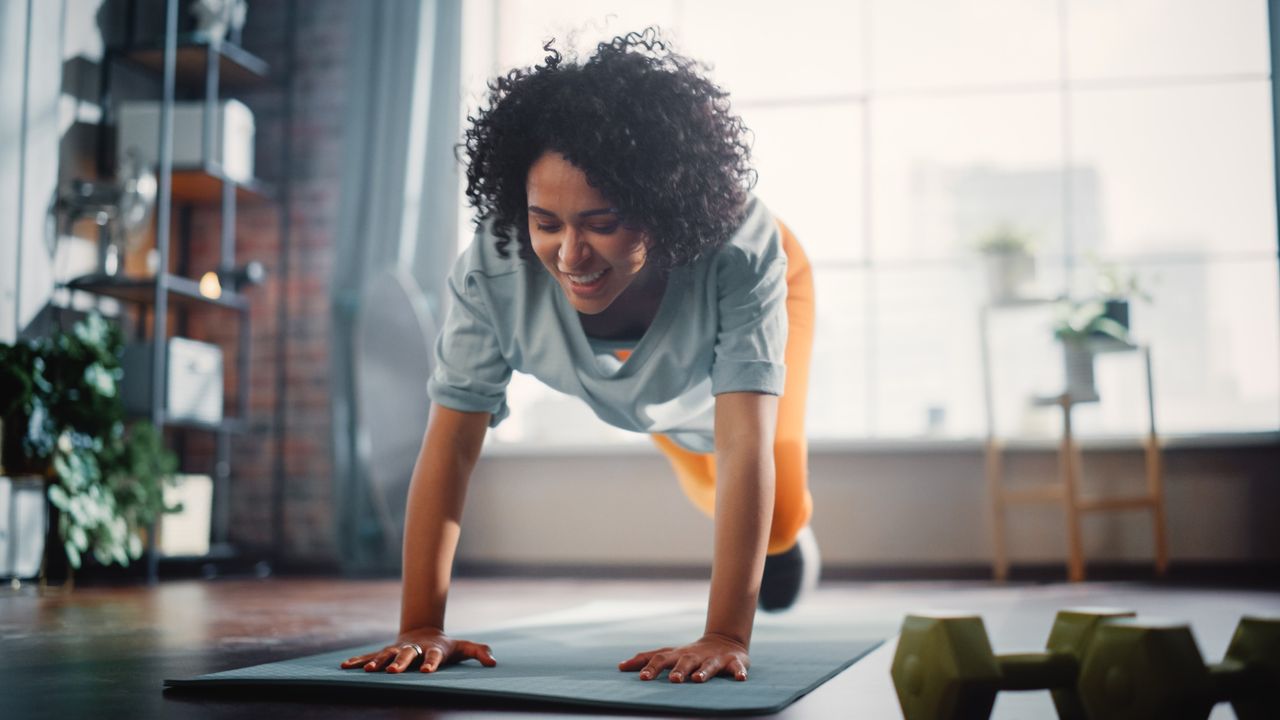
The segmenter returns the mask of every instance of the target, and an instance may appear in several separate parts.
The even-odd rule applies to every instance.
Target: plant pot
[[[1116,322],[1127,330],[1130,330],[1129,317],[1129,301],[1125,298],[1113,298],[1104,300],[1104,316]]]
[[[16,476],[0,476],[0,578],[9,578],[20,581],[38,578],[41,570],[46,540],[47,504],[44,479],[39,475]]]
[[[1025,295],[1024,288],[1034,278],[1035,270],[1034,256],[1024,253],[1001,252],[984,254],[984,260],[989,300],[993,303],[1009,302]]]
[[[1092,402],[1099,399],[1094,376],[1094,355],[1084,343],[1072,340],[1063,342],[1064,360],[1065,392],[1073,403]]]

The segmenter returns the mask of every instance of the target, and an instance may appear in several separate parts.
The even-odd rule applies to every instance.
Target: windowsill
[[[904,454],[957,452],[962,453],[980,453],[985,447],[984,438],[831,439],[810,439],[810,456],[858,454]],[[504,458],[581,458],[601,456],[659,456],[659,451],[646,440],[632,442],[581,444],[485,443],[481,457]],[[1166,450],[1215,449],[1280,446],[1280,431],[1208,434],[1175,434],[1161,436],[1161,443]],[[1137,450],[1141,448],[1143,436],[1128,436],[1079,437],[1078,441],[1085,450]],[[1057,450],[1059,439],[1047,438],[1002,439],[1005,449],[1012,452],[1051,452]]]

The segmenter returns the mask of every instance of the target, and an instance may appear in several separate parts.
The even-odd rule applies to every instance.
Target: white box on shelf
[[[209,554],[213,489],[212,478],[206,475],[176,475],[174,485],[165,485],[164,498],[166,506],[182,505],[182,510],[175,513],[166,513],[161,516],[158,546],[164,556],[203,556]]]
[[[223,415],[223,357],[221,347],[183,337],[172,337],[168,342],[165,414],[169,420],[190,420],[212,424],[221,422]],[[127,345],[122,358],[122,367],[124,372],[122,393],[125,406],[130,413],[144,415],[151,411],[152,342]]]
[[[38,577],[41,570],[47,526],[48,509],[43,478],[36,476],[0,476],[0,577],[23,579]]]
[[[220,165],[224,174],[233,180],[247,182],[253,179],[255,130],[253,113],[244,104],[234,99],[220,100],[214,111],[213,147],[208,161]],[[122,156],[128,148],[135,148],[143,162],[153,166],[158,163],[158,151],[161,103],[156,101],[127,101],[120,104],[117,122],[118,153]],[[175,167],[202,167],[206,159],[203,155],[204,101],[176,102],[173,108],[173,163]]]

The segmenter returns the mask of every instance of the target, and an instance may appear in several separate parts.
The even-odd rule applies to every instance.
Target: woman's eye
[[[606,226],[592,226],[590,229],[594,232],[600,234],[612,234],[618,227],[618,223],[614,223]]]
[[[559,229],[559,226],[555,225],[550,225],[536,224],[536,228],[540,231],[547,232],[553,232]]]

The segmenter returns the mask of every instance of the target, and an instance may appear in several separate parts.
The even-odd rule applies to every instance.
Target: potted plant
[[[1138,298],[1150,302],[1152,297],[1140,287],[1136,273],[1123,267],[1117,263],[1100,261],[1094,258],[1094,263],[1097,274],[1096,288],[1105,306],[1105,316],[1113,320],[1127,330],[1131,327],[1129,311],[1131,298]]]
[[[983,255],[990,301],[994,303],[1008,302],[1022,296],[1024,286],[1034,278],[1035,266],[1030,236],[1009,224],[1000,224],[980,237],[976,248]]]
[[[75,324],[71,332],[0,346],[0,417],[4,417],[5,466],[45,476],[48,500],[54,509],[56,542],[45,545],[47,561],[60,549],[72,569],[79,569],[87,554],[103,565],[127,565],[143,553],[142,531],[165,510],[163,488],[177,467],[176,457],[164,447],[160,432],[146,421],[126,427],[124,407],[116,389],[122,374],[119,359],[124,345],[119,329],[94,312]]]
[[[1090,343],[1108,340],[1129,343],[1129,329],[1107,314],[1107,306],[1104,300],[1084,301],[1065,301],[1059,307],[1058,317],[1054,326],[1054,336],[1063,343],[1066,392],[1074,402],[1096,401],[1098,397],[1094,379],[1094,353]]]

